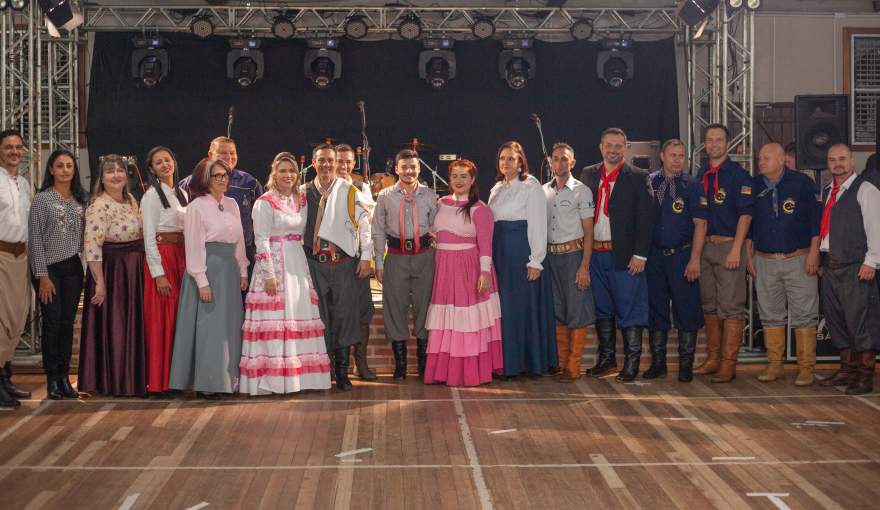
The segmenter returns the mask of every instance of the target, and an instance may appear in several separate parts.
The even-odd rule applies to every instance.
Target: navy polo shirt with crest
[[[652,242],[655,247],[666,249],[679,248],[691,242],[693,237],[694,225],[693,219],[707,219],[708,215],[707,201],[702,188],[702,184],[692,176],[682,173],[675,177],[674,182],[676,198],[673,200],[671,190],[666,190],[661,203],[657,192],[665,178],[662,169],[650,174],[650,183],[655,195],[654,202],[657,209],[657,214],[654,226]]]
[[[762,176],[755,176],[754,181],[754,213],[749,234],[757,251],[769,253],[790,253],[797,250],[810,247],[812,237],[819,236],[822,204],[821,198],[812,179],[803,173],[784,168],[782,176],[776,187],[777,200],[774,205],[773,193],[766,184]]]
[[[715,176],[709,176],[706,194],[708,205],[708,222],[707,235],[717,235],[729,237],[735,237],[738,221],[741,216],[753,214],[753,180],[747,171],[737,163],[727,158],[721,165],[717,176],[718,180],[717,193],[715,191]],[[709,166],[705,165],[700,169],[698,180],[702,187],[703,177]]]

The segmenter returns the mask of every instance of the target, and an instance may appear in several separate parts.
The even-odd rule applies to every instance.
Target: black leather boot
[[[64,398],[71,399],[76,399],[79,397],[79,393],[73,388],[69,380],[67,373],[65,373],[57,378]]]
[[[9,394],[3,385],[0,385],[0,408],[10,409],[14,409],[19,407],[21,403],[11,395]]]
[[[59,378],[53,375],[47,375],[47,397],[52,400],[62,400],[64,396]]]
[[[11,381],[12,375],[12,370],[11,361],[8,361],[4,366],[2,373],[2,383],[8,394],[17,399],[29,399],[31,396],[31,392],[21,390]]]
[[[354,345],[354,356],[357,374],[360,379],[372,382],[379,380],[374,372],[370,369],[368,365],[366,353],[369,334],[369,324],[361,324],[361,330],[360,341]]]
[[[353,386],[349,379],[348,374],[350,364],[349,359],[349,346],[344,347],[337,347],[334,352],[335,374],[335,382],[338,389],[343,390],[350,390]]]
[[[694,357],[697,335],[697,331],[684,331],[678,330],[678,347],[679,363],[678,382],[691,382],[693,379],[693,373]]]
[[[668,331],[664,330],[649,331],[649,342],[652,358],[651,365],[647,371],[642,375],[644,379],[664,378],[667,374],[666,352],[668,337]]]
[[[418,373],[420,379],[424,379],[425,370],[426,366],[427,348],[428,341],[427,338],[417,338],[417,351]]]
[[[642,327],[631,327],[623,329],[623,341],[625,358],[624,361],[624,367],[615,379],[619,382],[629,382],[634,380],[638,375],[642,345]]]
[[[595,325],[598,347],[597,346],[596,364],[591,368],[587,370],[586,374],[596,377],[600,377],[606,375],[615,371],[617,367],[616,362],[616,331],[614,319],[598,319]]]
[[[406,341],[392,341],[392,348],[395,360],[395,368],[393,376],[394,379],[406,378],[407,362],[407,350]]]

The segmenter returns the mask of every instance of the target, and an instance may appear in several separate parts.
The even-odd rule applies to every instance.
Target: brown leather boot
[[[740,319],[728,319],[723,321],[723,331],[721,355],[722,359],[719,368],[714,377],[709,380],[713,383],[730,383],[736,376],[736,366],[738,355],[742,340],[742,335],[744,324],[744,320]]]
[[[707,336],[707,358],[692,372],[696,375],[714,374],[719,369],[721,358],[722,324],[721,318],[716,315],[708,315],[704,315],[706,338]]]
[[[816,328],[799,328],[795,330],[797,355],[798,359],[798,374],[795,380],[795,386],[807,386],[813,384],[814,380],[813,370],[816,363],[816,349],[817,333]]]
[[[841,349],[839,356],[840,360],[838,369],[835,373],[819,382],[819,385],[825,387],[849,385],[852,379],[857,376],[856,353],[849,349]]]
[[[857,353],[856,357],[857,361],[857,374],[844,392],[849,395],[861,395],[873,392],[873,382],[876,359],[876,351],[864,351]]]
[[[772,382],[784,376],[783,361],[783,355],[785,347],[785,327],[764,327],[763,332],[764,341],[767,352],[768,364],[766,368],[757,378],[760,382]],[[798,351],[800,354],[800,346],[798,346]]]
[[[558,369],[553,375],[559,379],[563,379],[567,378],[567,368],[569,360],[570,350],[570,333],[571,331],[567,326],[556,323],[556,342],[558,358]]]
[[[570,330],[571,348],[568,359],[566,371],[567,377],[561,380],[564,382],[572,382],[578,379],[581,375],[581,364],[584,348],[586,343],[587,327],[583,327]]]

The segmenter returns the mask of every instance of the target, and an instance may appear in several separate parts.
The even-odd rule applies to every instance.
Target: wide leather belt
[[[319,263],[323,264],[336,265],[340,264],[351,258],[343,252],[332,253],[328,251],[321,250],[316,254],[310,255],[311,258]]]
[[[27,246],[26,243],[13,243],[2,241],[0,241],[0,251],[2,251],[11,254],[16,257],[17,257],[26,251]]]
[[[583,250],[583,238],[580,238],[562,243],[549,243],[547,249],[550,254],[557,255],[570,253]]]
[[[183,232],[161,232],[156,234],[156,242],[159,244],[184,244],[184,237]]]
[[[387,237],[387,248],[390,253],[408,255],[413,255],[425,252],[433,246],[433,237],[430,235],[424,235],[419,238],[420,247],[418,251],[415,250],[415,239],[406,239],[402,240],[395,237]]]
[[[613,247],[612,241],[597,241],[593,240],[593,251],[612,251]]]
[[[809,253],[809,248],[802,248],[789,253],[771,253],[759,251],[756,250],[756,255],[764,258],[778,260],[784,260],[807,254]]]
[[[654,246],[654,249],[659,252],[663,256],[670,256],[681,252],[685,250],[690,250],[691,246],[691,243],[688,243],[676,248],[665,248]]]
[[[734,237],[717,235],[710,235],[705,239],[710,243],[716,244],[728,242],[734,240]]]

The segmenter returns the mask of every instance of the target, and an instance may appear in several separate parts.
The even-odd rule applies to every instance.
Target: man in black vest
[[[862,176],[855,175],[851,150],[845,144],[836,144],[829,149],[827,159],[833,178],[832,183],[826,187],[823,195],[824,205],[820,229],[820,250],[823,254],[821,293],[826,323],[832,338],[833,345],[840,350],[840,368],[833,376],[821,382],[822,386],[847,385],[846,394],[857,395],[872,392],[876,353],[880,348],[880,293],[875,281],[877,267],[880,267],[880,190]]]
[[[595,201],[593,255],[590,262],[590,274],[596,310],[596,327],[598,342],[597,363],[587,373],[598,378],[616,370],[616,325],[623,330],[625,360],[624,367],[616,379],[622,382],[634,380],[638,373],[642,346],[642,332],[648,324],[648,302],[647,283],[644,269],[651,246],[655,209],[647,172],[625,164],[626,135],[620,128],[608,128],[602,132],[600,140],[601,163],[582,169],[579,180],[591,188]]]

